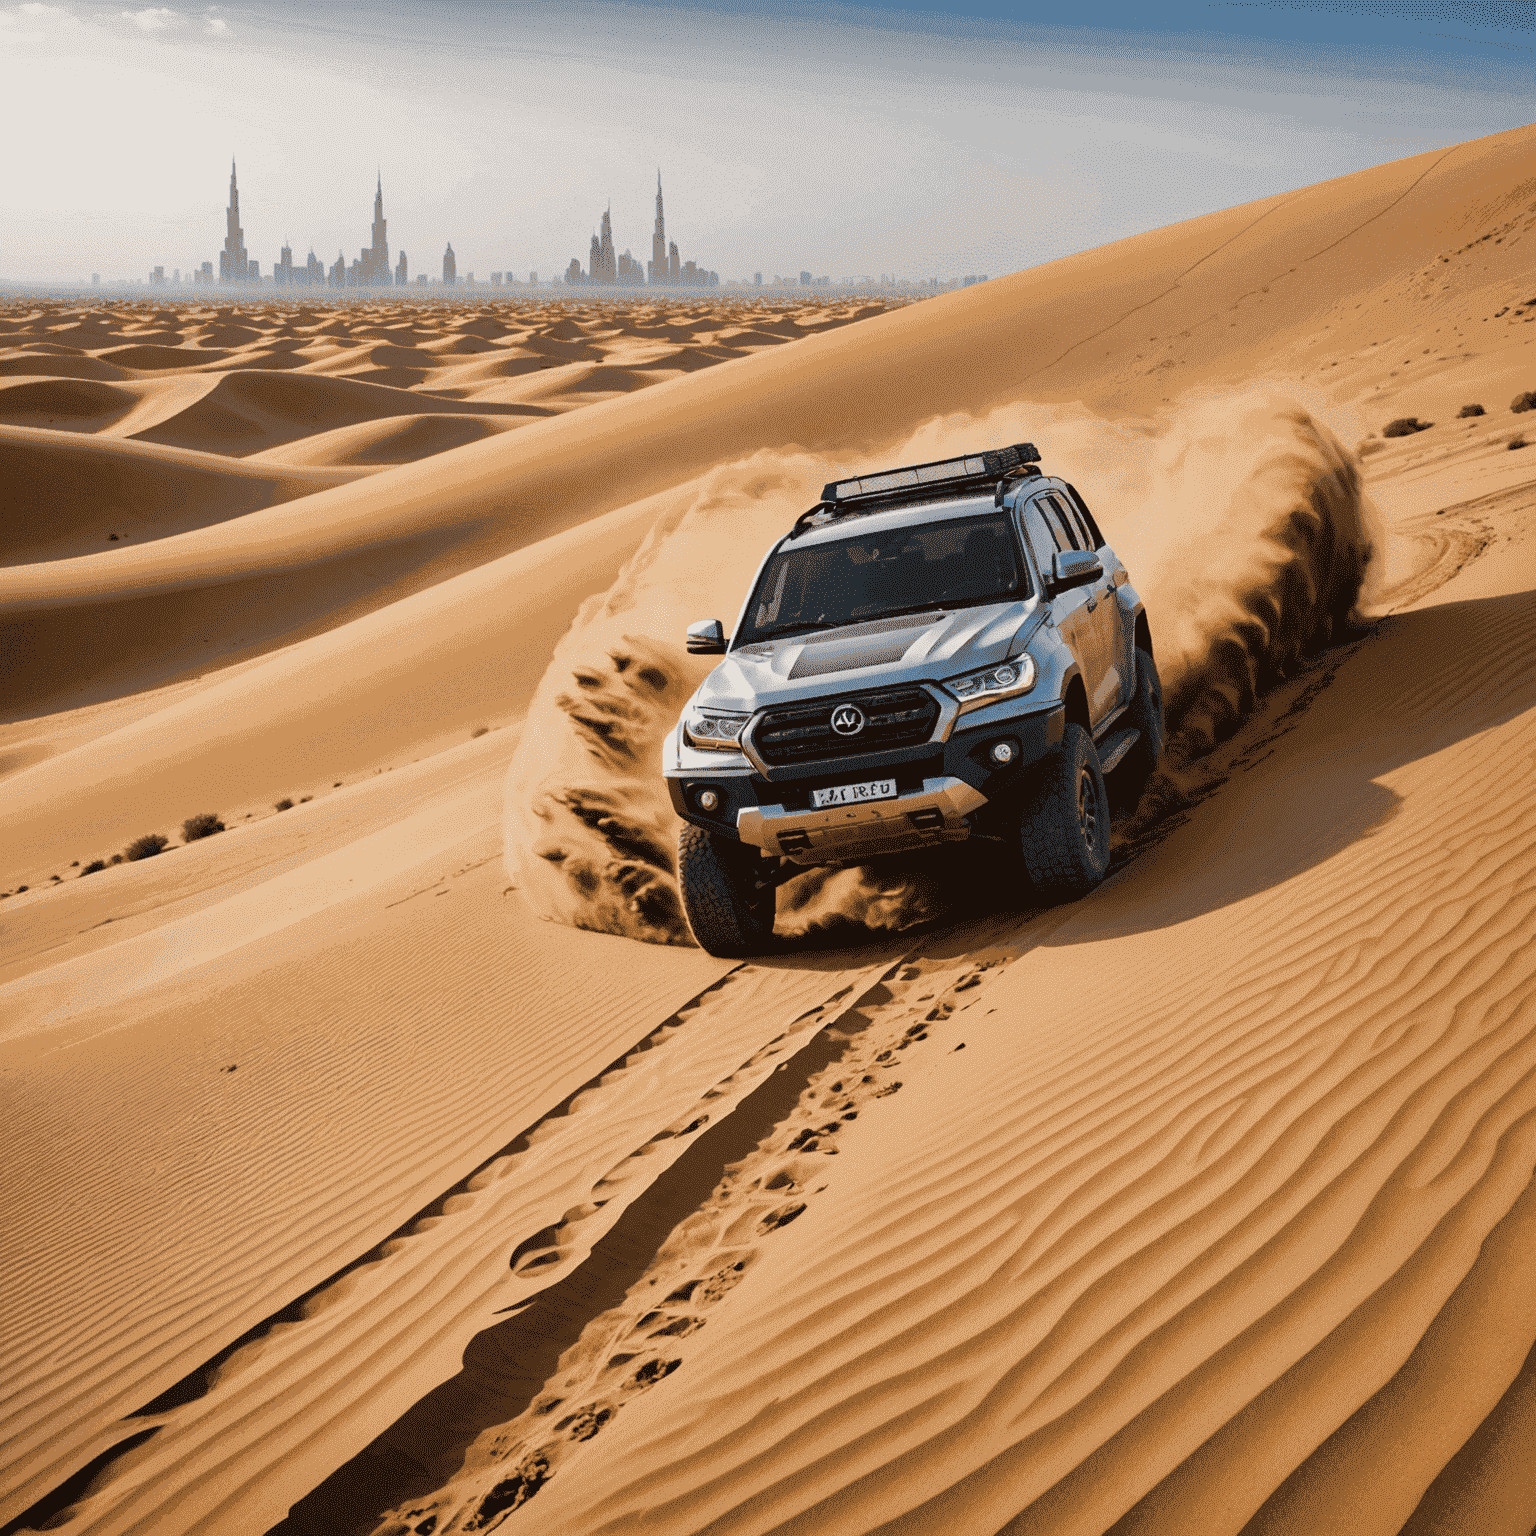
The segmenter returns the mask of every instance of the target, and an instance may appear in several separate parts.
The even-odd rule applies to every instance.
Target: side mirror
[[[1089,551],[1070,550],[1057,552],[1054,557],[1051,583],[1052,591],[1057,592],[1090,584],[1103,575],[1103,566],[1097,555]]]
[[[726,652],[727,644],[721,623],[718,619],[694,622],[687,628],[686,649],[689,654],[702,655],[721,655]]]

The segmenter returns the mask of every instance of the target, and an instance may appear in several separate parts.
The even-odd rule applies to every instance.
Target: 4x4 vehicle
[[[711,955],[738,956],[762,951],[772,938],[777,886],[809,866],[864,864],[885,855],[978,837],[998,842],[1045,899],[1067,899],[1091,891],[1107,870],[1110,808],[1104,776],[1112,771],[1122,799],[1138,796],[1163,749],[1163,706],[1145,605],[1074,487],[1042,472],[1034,445],[1024,445],[834,482],[767,554],[729,641],[717,619],[689,626],[688,651],[725,656],[692,697],[666,745],[664,767],[674,808],[683,819],[678,871],[684,908],[696,939]]]

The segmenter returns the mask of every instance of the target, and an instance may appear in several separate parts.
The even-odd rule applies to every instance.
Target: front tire
[[[1061,744],[1042,761],[1038,781],[1023,810],[1018,836],[1024,866],[1039,896],[1050,901],[1071,900],[1089,893],[1102,881],[1109,865],[1110,806],[1098,758],[1089,733],[1076,723],[1068,723]]]
[[[760,883],[763,861],[754,847],[723,838],[691,824],[683,827],[679,840],[679,885],[687,921],[699,946],[714,957],[741,958],[762,952],[771,946],[776,903],[776,888]]]

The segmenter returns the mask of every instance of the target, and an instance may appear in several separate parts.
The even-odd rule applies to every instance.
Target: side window
[[[1077,535],[1056,498],[1051,496],[1042,496],[1039,501],[1054,539],[1057,549],[1064,552],[1080,547]]]
[[[1049,579],[1053,568],[1052,560],[1057,547],[1036,501],[1031,501],[1026,507],[1023,514],[1023,527],[1037,566],[1043,578]]]
[[[1077,548],[1092,551],[1096,546],[1075,507],[1065,497],[1053,495],[1048,498],[1063,520]]]
[[[1104,547],[1105,541],[1085,500],[1075,487],[1068,483],[1067,488],[1073,503],[1080,514],[1092,539],[1091,548],[1098,549]]]

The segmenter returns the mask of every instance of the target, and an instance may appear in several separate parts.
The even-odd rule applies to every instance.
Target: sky
[[[0,187],[0,279],[65,285],[215,263],[223,241],[230,159],[237,159],[245,244],[268,274],[286,240],[300,263],[311,248],[328,263],[369,243],[375,175],[382,175],[392,260],[406,250],[412,272],[438,273],[451,240],[460,272],[556,275],[579,256],[610,205],[617,248],[649,258],[657,168],[663,178],[669,239],[720,277],[999,276],[1116,238],[1536,120],[1536,0],[1080,0],[1080,4],[822,5],[705,0],[691,6],[599,0],[406,0],[129,7],[68,1],[0,5],[0,129],[9,154]]]

